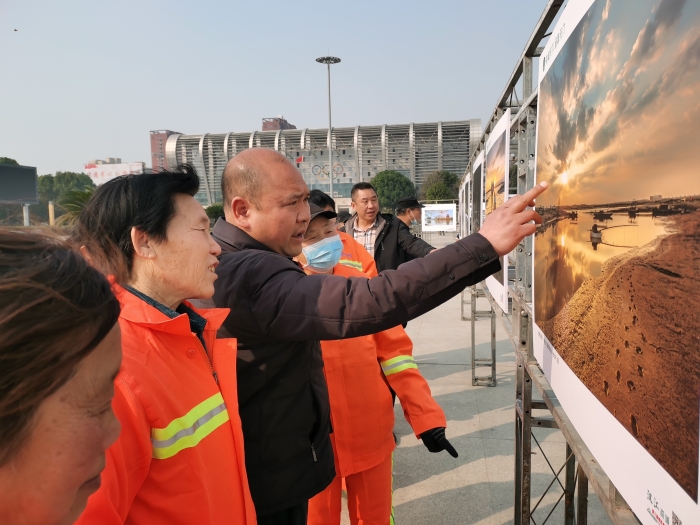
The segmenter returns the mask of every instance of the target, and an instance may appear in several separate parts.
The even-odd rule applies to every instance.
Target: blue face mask
[[[339,262],[342,252],[343,245],[339,235],[334,236],[324,239],[309,246],[304,247],[302,251],[307,261],[307,266],[317,270],[323,271],[331,269]]]

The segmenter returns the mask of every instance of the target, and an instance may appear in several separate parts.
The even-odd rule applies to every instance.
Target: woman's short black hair
[[[175,212],[174,196],[180,194],[195,195],[199,188],[199,178],[196,171],[191,165],[183,164],[171,170],[138,175],[128,175],[115,178],[98,187],[78,217],[78,227],[81,234],[96,242],[105,253],[109,254],[113,245],[117,247],[123,256],[128,270],[132,269],[134,250],[131,240],[131,228],[136,227],[158,241],[166,241],[166,229]]]

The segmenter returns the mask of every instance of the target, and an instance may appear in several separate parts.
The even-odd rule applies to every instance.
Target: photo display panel
[[[428,232],[456,232],[456,204],[452,203],[450,204],[426,204],[422,210],[421,214],[422,222],[422,230]]]
[[[510,109],[506,109],[504,113],[496,124],[485,145],[485,157],[483,181],[484,209],[482,216],[482,225],[487,216],[507,200],[509,193],[509,161],[510,127],[511,116]],[[501,261],[502,270],[484,280],[485,284],[497,303],[503,311],[508,311],[508,257],[506,254]]]
[[[469,208],[470,226],[470,234],[474,232],[476,225],[472,224],[473,217],[473,207],[476,203],[480,208],[481,213],[480,217],[483,217],[483,168],[484,152],[480,152],[472,166],[472,187],[471,185],[472,190],[470,194],[468,204]],[[480,193],[477,197],[475,193],[475,183],[477,188],[480,188]]]
[[[700,523],[698,503],[700,408],[700,188],[700,2],[680,0],[638,0],[630,3],[606,0],[570,0],[540,56],[536,164],[536,181],[547,181],[551,188],[537,199],[537,208],[545,221],[537,231],[534,244],[534,354],[568,416],[598,462],[644,525],[684,525]]]
[[[459,194],[459,210],[460,222],[459,229],[460,237],[468,236],[471,232],[471,208],[470,204],[471,190],[471,172],[468,172],[464,178]]]

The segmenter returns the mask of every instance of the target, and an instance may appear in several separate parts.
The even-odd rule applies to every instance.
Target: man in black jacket
[[[376,191],[370,183],[362,182],[354,185],[351,191],[352,207],[356,213],[339,229],[353,236],[374,257],[378,271],[390,269],[397,269],[399,265],[410,260],[423,257],[433,252],[435,248],[412,234],[409,229],[402,221],[390,214],[379,214],[379,204]]]
[[[399,270],[385,272],[374,278],[347,278],[330,275],[307,275],[291,258],[302,252],[302,240],[309,222],[308,189],[297,169],[278,152],[254,147],[239,154],[228,163],[222,178],[225,218],[217,221],[212,234],[222,248],[213,298],[216,306],[232,309],[219,335],[238,338],[238,375],[239,411],[243,427],[248,478],[260,525],[305,525],[308,499],[325,488],[335,476],[330,438],[330,412],[319,341],[347,338],[375,333],[405,322],[428,311],[500,269],[499,256],[511,251],[524,236],[534,233],[536,226],[529,221],[541,222],[541,217],[526,207],[543,188],[506,202],[507,208],[493,212],[482,227],[483,234],[474,234],[425,258],[409,262]]]

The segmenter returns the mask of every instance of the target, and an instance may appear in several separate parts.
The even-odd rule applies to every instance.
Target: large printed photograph
[[[595,1],[568,37],[539,85],[537,181],[548,181],[551,188],[538,199],[538,210],[545,220],[535,236],[535,321],[548,340],[584,385],[669,474],[695,502],[698,498],[698,466],[700,355],[700,2],[681,0],[639,0],[632,2]]]
[[[495,141],[486,154],[485,171],[485,177],[484,194],[486,210],[486,217],[504,202],[508,194],[508,183],[506,177],[506,141],[508,133],[506,129]]]
[[[491,135],[486,143],[485,159],[483,165],[483,181],[484,211],[482,217],[482,222],[492,213],[507,200],[509,192],[508,161],[509,156],[510,116],[510,110],[506,109],[493,129]],[[502,258],[501,270],[489,277],[485,281],[486,286],[503,311],[508,311],[508,256]]]
[[[425,205],[422,211],[422,230],[428,232],[433,232],[456,231],[456,206],[453,202],[452,204],[431,204]]]

